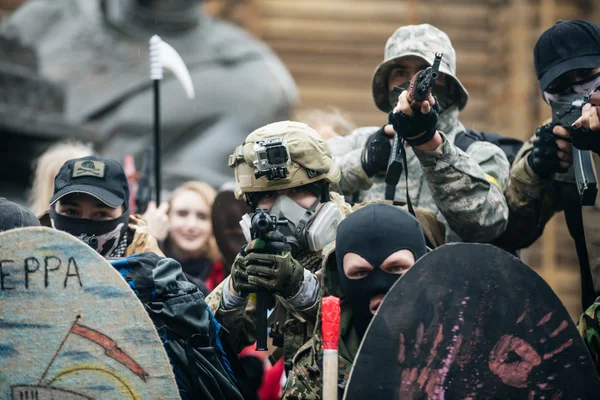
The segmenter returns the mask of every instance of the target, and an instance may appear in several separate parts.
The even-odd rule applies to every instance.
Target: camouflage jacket
[[[335,254],[335,242],[323,249],[323,262],[322,269],[317,275],[321,280],[322,293],[320,297],[331,295],[338,297],[341,301],[340,334],[338,349],[339,366],[338,371],[338,395],[340,399],[348,381],[354,359],[358,351],[361,339],[353,328],[351,310],[345,300],[339,284]],[[321,399],[322,381],[321,371],[323,363],[322,352],[322,342],[320,324],[316,323],[314,334],[298,351],[293,358],[293,364],[282,393],[282,399],[290,400],[311,399]],[[436,219],[432,211],[416,208],[415,214],[432,246],[437,247],[444,244],[444,225]],[[315,320],[320,321],[320,303]],[[355,210],[365,205],[361,204],[356,206]]]
[[[529,247],[542,233],[545,225],[555,212],[562,210],[558,185],[554,184],[553,179],[542,179],[535,174],[529,165],[527,157],[533,148],[533,137],[524,144],[517,155],[511,169],[509,179],[505,189],[505,195],[509,209],[509,223],[505,232],[498,240],[502,242],[504,238],[512,241],[517,248]]]
[[[413,205],[434,211],[437,218],[446,224],[446,242],[461,241],[488,242],[500,235],[504,231],[508,217],[508,209],[502,190],[508,178],[509,166],[506,156],[500,148],[487,142],[475,142],[464,152],[453,145],[455,135],[466,130],[458,120],[458,108],[446,112],[441,116],[438,125],[438,131],[442,132],[444,143],[437,150],[430,152],[415,151],[411,148],[406,148],[408,167],[408,177],[409,195]],[[384,198],[385,188],[384,176],[367,177],[361,163],[361,154],[368,138],[380,128],[376,127],[366,127],[357,129],[348,136],[333,138],[328,142],[342,174],[339,188],[347,197],[358,191],[358,201]],[[396,188],[396,200],[406,202],[406,185],[404,174]]]
[[[556,212],[563,211],[563,200],[561,194],[561,185],[573,185],[575,181],[566,174],[558,174],[548,179],[541,178],[534,173],[528,161],[527,157],[533,149],[533,137],[524,144],[515,159],[505,191],[505,195],[509,210],[509,221],[505,232],[494,243],[501,246],[509,243],[515,248],[524,248],[529,246],[542,235],[545,225]],[[590,264],[596,290],[600,290],[600,203],[598,199],[594,207],[582,207],[584,226]],[[593,154],[596,166],[600,166],[600,160],[597,155]]]
[[[579,332],[583,339],[594,362],[598,373],[600,374],[600,296],[582,315],[579,320],[578,326]]]

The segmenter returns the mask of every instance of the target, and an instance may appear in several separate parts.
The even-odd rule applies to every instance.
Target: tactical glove
[[[233,280],[234,289],[243,293],[265,291],[271,292],[286,298],[293,297],[299,290],[303,280],[304,269],[291,255],[291,246],[286,243],[284,235],[276,231],[268,234],[265,240],[255,239],[243,248],[234,265],[238,263],[238,278]]]
[[[367,175],[371,177],[376,174],[386,172],[391,150],[390,137],[384,131],[385,126],[384,126],[372,135],[368,139],[362,152],[361,160],[362,166]]]
[[[600,131],[593,131],[582,126],[578,127],[572,126],[569,130],[572,141],[573,146],[580,150],[590,150],[596,153],[596,154],[600,154]]]
[[[556,140],[557,138],[552,131],[553,129],[559,123],[550,123],[537,128],[536,131],[536,136],[533,143],[533,149],[528,157],[529,164],[535,173],[542,178],[548,178],[555,173],[563,173],[567,171],[567,168],[562,168],[560,165],[560,160],[557,153],[559,150]]]
[[[426,143],[433,139],[435,135],[439,116],[440,109],[437,100],[428,114],[424,114],[419,110],[413,110],[413,115],[409,116],[401,111],[396,113],[390,111],[388,118],[396,133],[403,137],[410,146],[418,146]]]
[[[246,269],[246,264],[244,260],[245,258],[241,251],[236,257],[232,265],[230,277],[233,289],[234,289],[242,296],[246,297],[250,293],[255,293],[259,290],[256,286],[252,285],[248,282],[248,277]]]

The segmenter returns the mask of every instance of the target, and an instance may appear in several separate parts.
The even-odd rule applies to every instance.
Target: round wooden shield
[[[374,317],[359,349],[345,394],[345,399],[472,399],[548,400],[569,399],[600,399],[600,380],[585,346],[564,306],[541,277],[515,257],[491,245],[450,244],[431,252],[416,263],[391,289]]]
[[[77,239],[65,233],[46,228],[24,228],[0,233],[0,399],[24,400],[81,399],[180,399],[169,361],[151,320],[132,290],[116,270],[97,253]]]

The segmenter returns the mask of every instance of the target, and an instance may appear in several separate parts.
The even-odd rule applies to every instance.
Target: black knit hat
[[[566,72],[576,69],[600,68],[600,27],[590,22],[578,20],[570,20],[568,21],[560,21],[543,33],[538,40],[534,49],[534,61],[536,74],[543,92],[554,80]]]

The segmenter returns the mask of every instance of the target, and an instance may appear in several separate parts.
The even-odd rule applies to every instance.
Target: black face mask
[[[105,221],[96,221],[88,219],[78,219],[58,214],[53,207],[50,207],[50,214],[52,225],[55,229],[66,232],[76,237],[87,244],[104,257],[120,257],[124,254],[117,254],[119,245],[125,236],[128,229],[129,209],[122,215],[114,219]]]
[[[381,264],[392,254],[400,250],[411,250],[416,260],[425,254],[427,250],[423,231],[418,221],[406,211],[387,204],[372,204],[350,214],[340,225],[337,232],[336,245],[336,257],[338,273],[342,290],[352,310],[354,327],[361,338],[364,334],[372,318],[369,305],[371,297],[381,294],[386,294],[400,276],[396,274],[391,274],[380,269]],[[369,262],[374,268],[367,277],[359,279],[349,279],[343,269],[343,258],[346,253],[354,253],[359,255]]]

